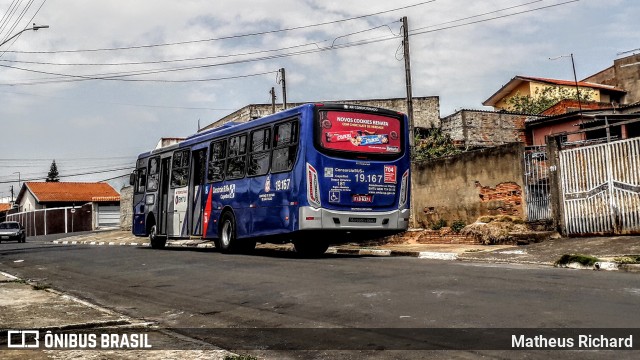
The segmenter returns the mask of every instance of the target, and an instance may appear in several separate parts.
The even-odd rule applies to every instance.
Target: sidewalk
[[[224,350],[211,350],[211,345],[205,350],[179,350],[198,348],[198,344],[156,327],[151,323],[136,320],[86,302],[82,300],[0,272],[0,357],[4,359],[108,359],[221,359],[232,354]],[[87,350],[76,349],[72,350],[53,350],[46,347],[45,336],[48,330],[57,335],[88,333],[97,334],[97,348],[100,349],[100,338],[102,334],[142,334],[147,334],[152,349],[129,350],[125,349]],[[38,349],[8,349],[8,331],[26,331],[31,333],[38,332]],[[21,344],[21,334],[13,334],[12,345]],[[36,344],[34,338],[29,337],[26,343],[30,345]],[[153,347],[175,349],[177,350],[153,350]]]
[[[222,359],[232,354],[224,350],[205,347],[195,341],[156,327],[154,324],[127,317],[76,298],[0,272],[0,353],[3,359],[83,359],[87,358],[148,359]],[[540,243],[522,246],[502,246],[404,243],[362,247],[354,244],[337,246],[329,249],[328,253],[364,256],[406,256],[419,258],[481,262],[523,264],[551,266],[564,254],[578,254],[596,256],[599,260],[597,270],[620,270],[640,272],[640,265],[628,265],[615,262],[624,256],[640,254],[640,236],[604,237],[553,239]],[[101,334],[116,334],[147,333],[151,344],[157,349],[145,350],[56,350],[45,347],[44,337],[47,331],[57,334],[87,332]],[[127,232],[113,230],[79,235],[52,242],[60,244],[86,244],[94,246],[149,246],[147,238],[135,237]],[[7,334],[13,330],[39,330],[40,344],[38,350],[8,350]],[[169,241],[168,246],[214,248],[213,242],[198,240]],[[257,248],[273,251],[293,251],[293,246],[265,244]],[[590,268],[574,265],[566,267]],[[173,350],[160,350],[164,346]],[[181,350],[199,348],[204,350]]]
[[[366,256],[404,256],[429,259],[540,265],[553,266],[564,255],[583,255],[597,258],[597,262],[589,267],[578,264],[567,264],[562,267],[599,270],[616,270],[640,272],[640,264],[624,264],[630,255],[640,256],[640,236],[615,236],[610,237],[568,238],[552,239],[534,244],[517,246],[513,245],[479,245],[457,244],[422,244],[411,242],[366,246],[355,244],[348,244],[330,247],[327,253]],[[85,244],[99,246],[150,246],[147,238],[133,236],[131,233],[117,230],[111,230],[80,235],[53,242],[60,244]],[[178,247],[215,248],[213,241],[197,240],[169,240],[167,246]],[[294,251],[292,244],[258,244],[256,249],[268,249],[278,251]]]

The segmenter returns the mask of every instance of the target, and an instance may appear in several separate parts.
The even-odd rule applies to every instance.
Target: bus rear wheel
[[[233,215],[229,212],[225,212],[221,217],[220,224],[219,238],[215,241],[215,245],[222,253],[229,253],[233,249],[233,245],[236,241],[236,230],[235,219]]]
[[[166,236],[162,236],[157,233],[157,226],[153,223],[149,231],[149,236],[151,247],[154,249],[161,249],[165,248],[166,242]]]
[[[300,239],[293,242],[296,253],[298,253],[299,256],[309,258],[314,257],[318,257],[322,255],[328,250],[329,244],[327,241],[313,238],[307,239]]]
[[[235,218],[231,212],[225,212],[222,216],[220,222],[220,231],[218,239],[215,241],[215,245],[222,253],[235,253],[248,254],[254,251],[256,246],[256,241],[249,239],[237,239],[236,234],[236,223]]]

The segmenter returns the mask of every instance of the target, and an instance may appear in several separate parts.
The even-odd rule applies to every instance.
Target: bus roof
[[[139,159],[185,147],[190,147],[201,142],[208,140],[208,137],[214,134],[221,136],[225,136],[232,133],[245,130],[288,118],[309,109],[319,106],[326,106],[330,108],[336,108],[341,107],[348,110],[372,111],[389,114],[402,114],[398,112],[376,107],[336,103],[326,102],[328,103],[310,103],[302,105],[246,122],[229,122],[215,128],[191,135],[179,143],[162,148],[143,153],[138,156]]]

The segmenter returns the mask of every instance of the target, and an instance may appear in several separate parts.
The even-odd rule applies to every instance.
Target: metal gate
[[[114,206],[98,205],[98,213],[97,217],[98,221],[98,228],[109,227],[118,227],[120,224],[120,206]]]
[[[546,146],[534,146],[525,148],[524,159],[526,208],[528,221],[534,221],[551,220],[552,216],[550,198],[549,169],[547,158]]]
[[[566,230],[569,235],[598,234],[617,234],[640,233],[640,138],[632,139],[560,151],[559,158],[561,177],[561,191],[563,195],[564,215]]]

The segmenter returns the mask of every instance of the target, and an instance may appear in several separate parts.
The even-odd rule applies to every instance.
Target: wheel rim
[[[227,248],[231,242],[232,232],[233,231],[231,221],[227,220],[228,221],[225,221],[223,226],[221,239],[223,248]]]
[[[153,225],[150,230],[150,238],[152,241],[156,239],[157,230],[155,225]]]

